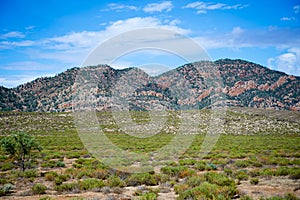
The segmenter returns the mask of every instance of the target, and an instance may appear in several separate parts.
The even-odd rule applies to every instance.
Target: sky
[[[216,0],[200,1],[194,0],[140,1],[72,0],[49,0],[45,1],[35,0],[0,0],[0,85],[11,88],[30,81],[38,77],[53,76],[73,67],[80,67],[84,65],[92,52],[104,43],[127,32],[148,28],[153,28],[172,31],[178,35],[191,39],[204,50],[211,60],[226,58],[246,60],[260,64],[266,67],[293,75],[300,76],[300,0],[275,0],[271,1],[251,0]],[[136,67],[140,66],[151,75],[156,75],[162,72],[180,66],[187,61],[172,53],[158,50],[140,49],[140,50],[119,56],[113,63],[97,63],[101,64],[110,64],[115,68]],[[163,36],[157,35],[138,42],[146,46],[150,40],[166,41]],[[119,45],[126,46],[126,42],[122,41]],[[173,37],[174,41],[182,37]],[[149,32],[145,31],[145,35],[149,36]]]

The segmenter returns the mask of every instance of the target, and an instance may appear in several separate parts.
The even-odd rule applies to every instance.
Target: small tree
[[[14,159],[15,159],[16,163],[21,169],[23,172],[26,168],[26,165],[30,160],[34,150],[39,150],[40,152],[41,148],[38,142],[36,142],[35,138],[32,136],[23,132],[17,132],[13,134],[2,139],[0,142],[2,149],[6,152]]]

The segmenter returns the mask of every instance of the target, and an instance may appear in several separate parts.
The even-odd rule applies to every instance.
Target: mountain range
[[[300,111],[300,77],[286,74],[282,72],[272,70],[254,63],[242,60],[221,59],[216,61],[202,61],[186,64],[155,77],[152,77],[140,69],[136,68],[128,68],[120,70],[114,69],[107,65],[90,66],[82,68],[72,68],[53,77],[44,77],[18,86],[14,88],[7,88],[0,86],[0,111],[7,111],[55,112],[66,112],[71,111],[74,103],[73,99],[80,99],[81,105],[90,93],[92,98],[91,104],[98,110],[122,109],[127,108],[135,110],[159,109],[164,108],[175,109],[188,108],[196,109],[210,108],[215,105],[261,108],[268,109]]]

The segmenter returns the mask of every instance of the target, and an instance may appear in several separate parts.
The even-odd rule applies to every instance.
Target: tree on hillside
[[[25,170],[31,159],[31,157],[36,150],[40,152],[41,148],[38,142],[36,141],[34,137],[30,135],[23,132],[17,132],[13,134],[4,138],[0,141],[0,144],[3,150],[9,154],[16,162],[16,163],[21,169],[23,171]]]

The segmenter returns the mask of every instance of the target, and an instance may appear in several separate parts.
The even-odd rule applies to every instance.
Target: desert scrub
[[[25,178],[34,178],[38,177],[38,173],[37,170],[33,169],[29,169],[29,170],[24,171],[24,173],[23,173]]]
[[[88,178],[90,179],[84,179],[86,180],[79,181],[79,186],[81,190],[89,190],[97,188],[101,188],[105,186],[105,182],[104,184],[103,180],[101,180],[93,178]]]
[[[53,181],[57,176],[58,178],[58,173],[54,171],[52,171],[45,174],[45,180],[49,181]]]
[[[197,161],[193,159],[186,159],[182,160],[179,160],[179,164],[184,166],[187,165],[194,165]]]
[[[4,196],[10,193],[11,191],[14,187],[13,185],[8,183],[9,184],[6,184],[0,187],[0,196]]]
[[[131,175],[127,178],[125,180],[126,185],[129,186],[136,186],[145,184],[146,185],[153,186],[158,184],[158,182],[155,175],[148,173],[136,173]]]
[[[61,167],[65,167],[65,163],[60,161],[53,160],[49,160],[49,161],[44,162],[40,165],[44,168],[52,168]]]
[[[186,181],[186,184],[190,187],[195,187],[201,185],[201,183],[205,182],[206,180],[207,179],[203,176],[193,176],[189,177]]]
[[[233,164],[238,168],[245,168],[250,166],[250,162],[246,160],[238,160]]]
[[[178,200],[193,199],[231,199],[236,193],[237,192],[235,188],[233,187],[223,186],[223,187],[218,185],[206,182],[204,182],[199,186],[186,190],[179,194]]]
[[[235,187],[235,181],[229,177],[224,174],[217,173],[211,172],[204,174],[205,180],[209,182],[209,183],[216,184],[220,186],[231,186]]]
[[[234,178],[240,180],[238,181],[243,180],[248,180],[249,176],[245,170],[239,170],[235,172],[234,171],[233,176]]]
[[[143,193],[140,197],[139,195],[138,200],[156,200],[157,198],[157,194],[152,192],[145,192],[147,193]]]
[[[66,181],[70,179],[70,175],[68,174],[59,174],[54,180],[55,185],[59,185]]]
[[[59,193],[65,192],[69,192],[78,193],[79,191],[79,187],[78,183],[64,183],[60,185],[57,185],[54,187],[54,191],[55,190]]]
[[[45,192],[47,188],[45,185],[38,183],[34,185],[33,185],[31,189],[33,193],[33,194],[37,195],[35,194],[40,194],[38,195],[43,194],[47,193]]]
[[[166,166],[161,168],[162,173],[175,177],[177,177],[184,171],[188,170],[189,169],[185,166]]]
[[[110,187],[125,187],[125,182],[117,176],[110,176],[107,180],[107,185]]]
[[[250,179],[250,184],[255,185],[257,185],[259,183],[259,179],[257,178],[254,178]]]

